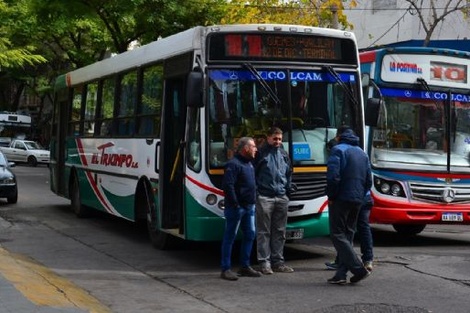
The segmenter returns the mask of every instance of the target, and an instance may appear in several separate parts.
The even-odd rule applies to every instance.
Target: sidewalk
[[[85,291],[64,278],[57,275],[52,271],[32,260],[23,256],[11,253],[4,249],[0,245],[0,313],[7,313],[111,313],[109,309]]]

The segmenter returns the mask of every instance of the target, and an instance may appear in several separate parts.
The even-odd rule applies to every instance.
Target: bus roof
[[[273,24],[238,24],[234,25],[212,26],[198,26],[134,49],[97,62],[57,77],[54,88],[58,89],[73,86],[97,79],[99,77],[105,77],[125,70],[134,68],[166,58],[186,52],[194,50],[201,49],[201,40],[197,40],[204,34],[221,31],[266,31],[314,34],[343,38],[351,38],[355,40],[354,33],[339,30],[297,25]]]
[[[398,47],[384,47],[373,49],[369,49],[360,51],[360,57],[362,62],[365,62],[365,60],[371,60],[375,59],[376,53],[386,52],[387,53],[398,53],[404,54],[408,53],[425,54],[445,55],[449,56],[469,58],[470,56],[470,52],[445,48],[427,47],[415,47],[411,46],[407,47],[402,46]]]
[[[4,111],[0,112],[0,124],[6,124],[11,125],[22,124],[26,126],[30,126],[31,122],[31,116],[25,114],[21,114],[13,112],[7,112]]]

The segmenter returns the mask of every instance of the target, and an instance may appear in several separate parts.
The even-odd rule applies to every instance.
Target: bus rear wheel
[[[413,236],[418,234],[423,231],[426,226],[426,224],[393,224],[393,228],[400,234],[406,236]]]

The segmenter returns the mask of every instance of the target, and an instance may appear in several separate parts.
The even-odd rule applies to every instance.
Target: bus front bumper
[[[425,205],[408,205],[404,204],[384,205],[378,201],[375,201],[370,216],[370,223],[383,224],[453,224],[470,224],[470,209],[468,206],[456,205]]]

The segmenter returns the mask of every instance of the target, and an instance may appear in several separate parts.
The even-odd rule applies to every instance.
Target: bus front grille
[[[292,176],[292,181],[297,187],[297,191],[290,196],[290,200],[308,200],[327,195],[326,194],[326,173],[294,173]]]
[[[470,203],[470,185],[454,185],[442,184],[422,183],[410,182],[411,195],[413,200],[416,200],[433,203]]]

